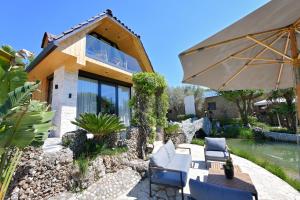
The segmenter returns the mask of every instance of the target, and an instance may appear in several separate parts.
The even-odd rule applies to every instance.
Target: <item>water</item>
[[[267,141],[259,141],[239,139],[227,139],[227,141],[229,148],[237,148],[241,150],[245,151],[253,155],[257,158],[268,161],[281,167],[285,171],[287,175],[295,179],[300,180],[299,171],[299,151],[300,147],[296,144],[290,143],[277,142]]]

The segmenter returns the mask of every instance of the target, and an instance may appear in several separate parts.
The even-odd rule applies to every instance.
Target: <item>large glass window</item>
[[[121,86],[118,86],[118,110],[119,116],[126,126],[129,126],[130,124],[130,110],[129,106],[130,92],[130,88]]]
[[[130,88],[112,83],[112,84],[98,80],[83,77],[79,77],[78,83],[77,106],[77,117],[82,113],[97,113],[101,112],[111,114],[115,114],[119,116],[126,126],[130,126],[130,109],[128,104],[130,99]]]
[[[79,77],[78,83],[77,100],[77,116],[79,116],[79,114],[87,112],[88,113],[97,113],[98,111],[98,81],[96,80],[91,79],[82,77]]]
[[[113,85],[105,84],[101,83],[101,106],[100,111],[104,113],[112,114],[116,114],[116,87]]]

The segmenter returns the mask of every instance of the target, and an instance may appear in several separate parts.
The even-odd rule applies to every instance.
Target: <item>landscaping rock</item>
[[[78,157],[82,152],[85,144],[87,140],[87,133],[85,130],[79,129],[78,130],[65,133],[62,137],[62,142],[63,146],[68,147],[72,150],[75,157]]]
[[[59,193],[70,189],[70,176],[73,163],[73,152],[69,149],[62,149],[56,153],[44,153],[41,148],[28,147],[23,153],[22,157],[9,188],[6,199],[12,200],[15,199],[46,199]]]

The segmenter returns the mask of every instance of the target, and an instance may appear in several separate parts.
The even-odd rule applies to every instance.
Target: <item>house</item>
[[[91,18],[65,31],[58,35],[54,35],[46,32],[43,37],[41,46],[43,49],[36,59],[25,69],[28,71],[30,80],[41,80],[40,92],[33,95],[33,98],[48,102],[56,112],[53,123],[56,127],[55,136],[60,137],[66,132],[76,130],[76,126],[71,123],[81,113],[87,112],[94,113],[102,112],[119,115],[127,126],[130,122],[130,110],[128,103],[131,95],[132,75],[134,73],[143,71],[148,72],[153,72],[153,68],[141,41],[139,36],[113,15],[111,9],[106,11]]]
[[[205,111],[208,111],[209,115],[214,119],[218,119],[218,120],[222,119],[231,118],[236,118],[240,117],[240,115],[237,107],[236,104],[227,100],[223,97],[219,95],[213,95],[215,96],[206,97],[204,103],[204,107]]]

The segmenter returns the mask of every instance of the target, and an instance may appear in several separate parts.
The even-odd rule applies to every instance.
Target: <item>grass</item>
[[[230,148],[231,153],[251,161],[256,164],[264,168],[273,174],[277,176],[286,182],[294,188],[299,191],[300,191],[300,181],[299,181],[288,176],[286,174],[283,169],[279,166],[277,165],[264,160],[259,159],[245,151],[240,150],[235,148]],[[202,139],[193,139],[192,142],[192,144],[200,145],[203,146],[204,144],[204,140]]]
[[[104,149],[98,153],[100,154],[98,155],[117,155],[128,151],[128,147],[117,147],[115,148],[108,148]]]

